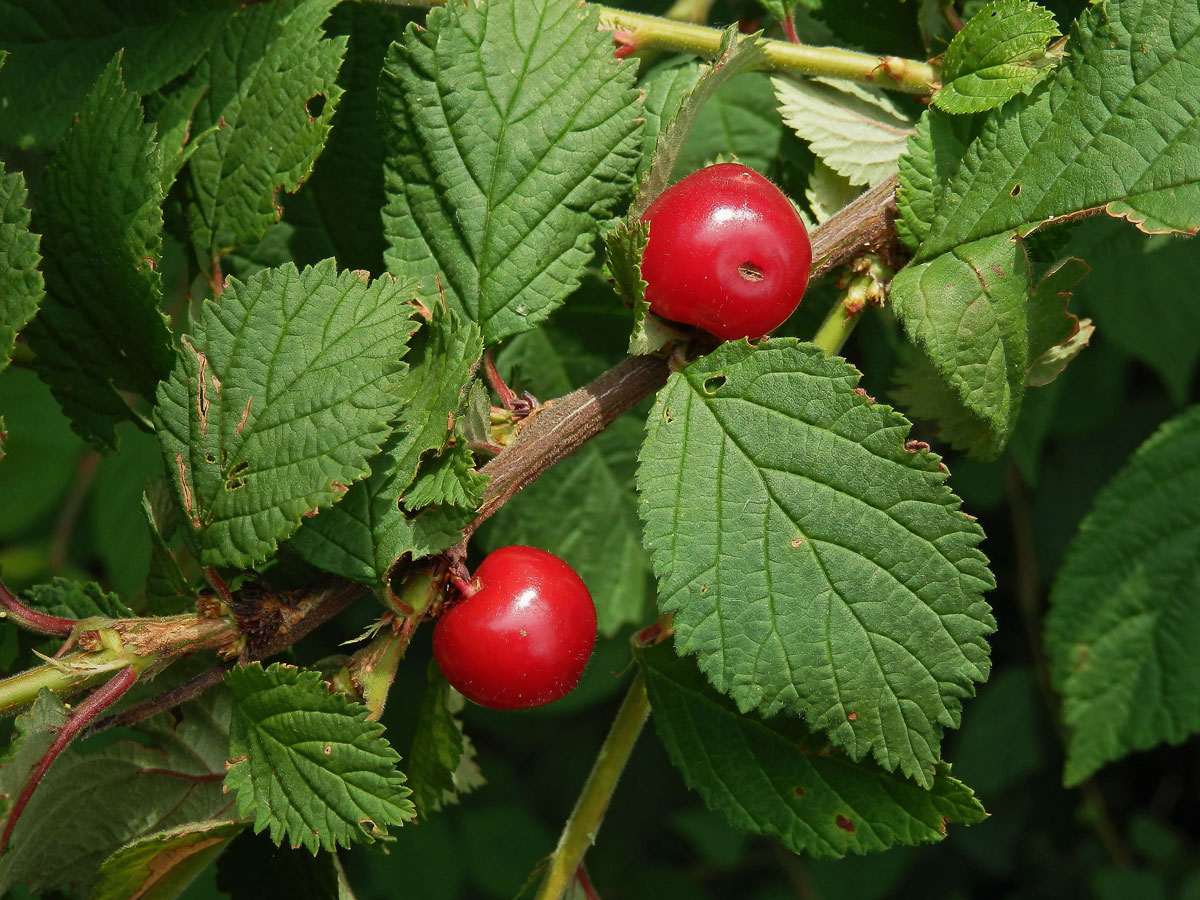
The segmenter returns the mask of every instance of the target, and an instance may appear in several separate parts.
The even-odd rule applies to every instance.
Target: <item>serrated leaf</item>
[[[907,331],[969,414],[987,427],[970,451],[980,459],[993,459],[1003,450],[1015,426],[1029,366],[1028,303],[1032,291],[1030,266],[1022,244],[1006,234],[960,246],[927,262],[910,264],[895,276],[889,287],[894,309],[904,322]]]
[[[946,115],[932,108],[922,114],[898,164],[899,183],[896,198],[899,215],[896,221],[896,233],[910,250],[915,250],[929,234],[936,211],[935,191],[955,174],[967,148],[982,128],[983,117]]]
[[[650,224],[643,222],[630,223],[623,220],[605,235],[606,257],[604,272],[612,281],[618,297],[625,305],[632,308],[634,321],[627,352],[631,355],[653,354],[679,334],[650,312],[649,304],[645,299],[646,284],[641,275],[640,265],[648,241]]]
[[[961,305],[941,304],[941,314],[931,318],[930,295],[950,288],[929,268],[934,265],[957,279],[962,273],[955,259],[991,257],[1011,238],[1086,210],[1102,209],[1135,222],[1143,231],[1195,231],[1200,228],[1200,119],[1151,98],[1189,93],[1200,65],[1200,9],[1190,2],[1146,3],[1141,0],[1114,0],[1088,8],[1072,31],[1068,62],[1029,95],[1018,97],[993,114],[962,156],[961,164],[924,198],[936,210],[915,253],[912,273],[902,273],[892,282],[891,299],[910,336],[922,345],[970,415],[986,422],[990,441],[1005,441],[1019,410],[1020,390],[1014,383],[1013,335],[1026,329],[1015,320],[1026,314],[1013,295],[999,312],[988,347],[975,332],[959,331],[964,315]],[[1006,365],[980,366],[974,363],[985,355]],[[976,301],[981,294],[972,287],[966,299]],[[961,371],[961,359],[974,366]]]
[[[12,835],[10,848],[0,859],[0,892],[8,892],[18,883],[36,892],[62,891],[78,898],[89,898],[103,861],[121,846],[153,832],[227,815],[231,800],[221,791],[230,705],[228,693],[218,689],[183,707],[181,720],[159,716],[138,726],[139,737],[150,746],[126,740],[89,748],[88,742],[68,748],[54,763],[31,798]]]
[[[978,11],[953,38],[945,52],[941,69],[943,85],[932,97],[933,104],[944,111],[957,114],[979,112],[998,107],[1023,90],[1027,90],[1048,74],[1051,66],[1060,57],[1047,51],[1047,45],[1061,36],[1051,11],[1029,0],[997,0]]]
[[[461,531],[474,514],[435,506],[411,517],[399,508],[400,495],[413,483],[422,455],[445,446],[451,435],[450,423],[464,405],[464,396],[482,353],[481,329],[473,322],[463,322],[458,315],[435,304],[430,322],[415,338],[411,370],[402,383],[397,430],[370,463],[371,477],[353,485],[338,505],[305,522],[289,544],[313,564],[361,583],[383,585],[395,561],[406,552],[417,558],[446,549],[461,539]]]
[[[391,46],[381,84],[384,114],[391,125],[385,178],[389,201],[383,212],[389,270],[414,274],[431,293],[438,277],[451,307],[480,324],[487,345],[527,330],[546,318],[577,286],[592,255],[595,232],[625,192],[638,158],[639,107],[632,66],[612,59],[611,37],[597,31],[596,7],[567,0],[475,0],[431,10],[424,30],[410,28],[403,43]]]
[[[639,87],[645,94],[643,113],[645,124],[642,131],[642,148],[635,176],[640,179],[653,161],[654,150],[660,135],[677,113],[684,100],[695,86],[705,68],[699,61],[691,58],[681,58],[675,62],[654,67],[639,83]]]
[[[0,372],[8,365],[15,345],[16,336],[37,311],[44,293],[43,277],[39,269],[39,235],[30,230],[30,213],[26,205],[27,194],[23,173],[17,172],[9,173],[0,165]]]
[[[476,472],[473,455],[463,442],[459,441],[447,447],[440,453],[425,461],[415,481],[401,496],[406,510],[417,510],[433,505],[447,505],[473,512],[478,506],[489,478]]]
[[[717,57],[703,69],[699,77],[665,128],[661,126],[650,167],[640,179],[636,196],[630,207],[628,218],[632,220],[639,219],[653,201],[670,183],[672,173],[687,140],[707,100],[731,79],[740,74],[766,67],[766,55],[763,42],[758,37],[740,34],[736,25],[732,25],[724,32]]]
[[[366,720],[368,709],[329,689],[318,673],[276,664],[265,670],[256,663],[231,670],[225,680],[236,699],[230,733],[230,752],[233,758],[225,779],[226,787],[236,792],[240,815],[254,815],[254,833],[268,829],[273,842],[302,846],[314,853],[387,834],[389,828],[411,820],[415,814],[403,774],[395,767],[400,758],[383,737],[383,725]]]
[[[129,419],[145,424],[121,393],[128,390],[149,398],[174,361],[169,330],[157,306],[161,293],[159,266],[162,242],[162,163],[152,127],[144,123],[139,97],[123,86],[119,56],[104,70],[47,169],[39,189],[37,226],[43,231],[42,249],[47,293],[40,312],[26,331],[29,344],[36,354],[39,376],[50,385],[76,431],[102,450],[116,449],[115,425]]]
[[[764,174],[770,174],[773,165],[777,163],[785,130],[778,113],[776,100],[770,77],[762,72],[743,71],[735,78],[727,78],[704,103],[697,114],[674,166],[672,177],[676,179],[711,164],[718,159],[738,162]]]
[[[400,405],[395,393],[406,366],[400,361],[412,330],[409,287],[386,277],[369,283],[356,273],[337,273],[331,260],[299,272],[291,265],[257,274],[244,283],[230,278],[219,303],[206,302],[170,378],[160,387],[155,419],[166,463],[206,565],[249,566],[272,555],[277,543],[295,531],[304,516],[339,500],[349,485],[368,474],[368,461],[392,431],[389,423]]]
[[[998,454],[1002,449],[994,444],[986,422],[974,416],[963,406],[954,390],[946,385],[940,373],[918,348],[911,348],[911,357],[896,367],[892,374],[894,386],[889,392],[890,399],[912,419],[934,423],[932,433],[938,440],[957,450],[972,452],[985,458]]]
[[[12,738],[0,761],[0,811],[7,812],[27,782],[29,773],[53,743],[58,731],[69,719],[69,709],[49,688],[42,688],[31,707],[15,717]],[[0,822],[4,821],[4,817],[0,816]]]
[[[470,792],[485,782],[474,759],[473,748],[464,734],[458,717],[464,705],[463,697],[452,690],[435,663],[431,662],[427,671],[428,680],[417,716],[416,729],[408,759],[408,776],[413,802],[419,814],[424,816],[458,800],[459,795]]]
[[[34,586],[22,592],[23,601],[36,610],[61,618],[80,619],[93,617],[116,618],[132,617],[134,613],[124,604],[116,594],[103,591],[96,582],[81,582],[57,576],[48,583]]]
[[[503,505],[481,528],[475,539],[486,550],[516,543],[547,549],[569,563],[587,584],[595,603],[600,634],[611,636],[626,624],[644,622],[653,592],[648,556],[643,547],[634,491],[634,474],[644,418],[644,405],[622,418]],[[511,340],[500,353],[496,362],[511,385],[543,397],[562,396],[623,358],[628,329],[628,314],[612,301],[607,286],[592,278],[585,289],[541,328]]]
[[[230,841],[246,828],[246,822],[212,820],[182,825],[140,838],[122,847],[102,864],[92,900],[173,900],[183,892],[191,881],[223,851]]]
[[[1087,264],[1077,258],[1067,258],[1052,267],[1038,283],[1030,300],[1028,330],[1029,350],[1028,354],[1029,366],[1026,375],[1026,385],[1032,387],[1043,386],[1054,380],[1087,344],[1094,330],[1089,319],[1081,321],[1067,309],[1071,294],[1081,280],[1089,271]]]
[[[336,0],[281,0],[242,8],[222,30],[181,89],[196,85],[207,86],[194,112],[197,129],[220,126],[195,149],[182,178],[185,189],[184,209],[192,243],[201,264],[209,264],[230,250],[257,240],[280,216],[275,197],[279,190],[295,191],[311,171],[329,133],[330,123],[342,92],[335,80],[347,45],[345,37],[326,37],[321,26]]]
[[[909,136],[915,131],[914,118],[882,91],[832,79],[810,79],[803,82],[776,76],[772,79],[783,120],[801,138],[809,142],[814,153],[829,166],[855,184],[875,185],[894,175]]]
[[[910,425],[900,414],[856,391],[859,374],[841,359],[825,358],[817,347],[785,339],[725,345],[671,377],[650,415],[638,473],[645,538],[659,578],[659,609],[674,612],[675,644],[681,654],[694,653],[709,680],[747,712],[803,714],[811,729],[824,731],[856,761],[872,754],[887,771],[899,769],[929,788],[943,728],[958,726],[962,701],[989,672],[987,635],[995,626],[981,593],[994,585],[978,544],[984,535],[945,484],[947,472],[925,445],[905,443]]]
[[[183,0],[149,5],[136,0],[8,0],[3,5],[4,28],[0,32],[0,50],[11,50],[0,80],[0,143],[48,149],[66,132],[86,95],[117,51],[122,51],[124,73],[130,89],[140,94],[155,91],[188,70],[198,59],[233,10],[228,0]]]
[[[637,652],[656,727],[672,761],[688,785],[737,829],[778,837],[788,850],[818,858],[883,850],[897,844],[913,845],[943,839],[948,823],[976,824],[987,816],[969,788],[950,775],[948,764],[938,762],[929,791],[871,761],[854,762],[808,731],[795,719],[777,717],[766,721],[753,713],[740,715],[733,703],[713,690],[690,659],[677,657],[666,644]]]
[[[1194,637],[1200,630],[1200,568],[1195,539],[1200,523],[1200,407],[1192,407],[1167,423],[1137,450],[1120,472],[1101,491],[1073,539],[1053,587],[1046,622],[1045,641],[1054,685],[1063,698],[1062,718],[1070,733],[1063,781],[1069,785],[1079,784],[1105,763],[1164,742],[1177,743],[1200,730],[1200,659],[1194,651]]]
[[[861,188],[856,187],[846,178],[818,159],[809,180],[809,186],[806,192],[806,199],[812,212],[816,225],[822,224],[855,199],[861,192]]]

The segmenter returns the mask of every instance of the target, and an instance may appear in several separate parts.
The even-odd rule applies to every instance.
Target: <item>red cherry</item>
[[[741,164],[717,164],[691,174],[667,189],[653,201],[641,218],[652,225],[642,264],[642,276],[647,284],[646,297],[652,311],[663,318],[701,327],[723,340],[758,338],[782,324],[798,306],[808,282],[812,257],[811,245],[805,226],[787,197],[767,179]]]
[[[560,558],[539,549],[516,545],[499,548],[487,556],[475,571],[476,592],[444,610],[434,629],[433,649],[436,660],[450,684],[474,703],[497,709],[517,709],[543,705],[563,697],[577,685],[592,652],[596,634],[596,613],[590,593],[576,572]]]

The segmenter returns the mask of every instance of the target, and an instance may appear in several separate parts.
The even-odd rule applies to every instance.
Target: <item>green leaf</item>
[[[251,5],[240,10],[220,33],[180,90],[203,84],[206,88],[195,111],[196,129],[220,126],[195,149],[183,178],[186,220],[199,262],[206,265],[234,248],[257,241],[280,216],[276,200],[278,190],[295,191],[310,172],[325,142],[341,91],[335,81],[346,47],[345,37],[325,37],[321,26],[335,0],[281,0],[275,3]]]
[[[401,360],[414,325],[409,319],[411,290],[387,277],[370,283],[355,273],[336,273],[332,259],[300,272],[290,265],[257,274],[244,283],[230,279],[218,303],[206,302],[171,376],[160,388],[155,418],[166,461],[206,565],[250,566],[271,556],[278,542],[294,532],[304,516],[338,501],[349,485],[368,474],[368,461],[391,432],[389,423],[399,406],[396,391],[405,367]]]
[[[695,86],[705,69],[700,62],[688,57],[679,57],[673,62],[656,66],[639,83],[639,87],[645,94],[643,113],[645,124],[642,131],[642,148],[636,173],[639,180],[651,166],[655,147],[661,134],[678,112],[682,103]]]
[[[463,442],[459,441],[447,447],[440,453],[428,459],[422,467],[416,480],[403,495],[405,510],[417,510],[433,505],[448,505],[472,512],[477,508],[489,478],[475,471],[473,455]]]
[[[230,733],[231,764],[224,783],[236,793],[240,815],[253,815],[255,834],[269,828],[271,838],[277,845],[286,839],[293,847],[330,850],[387,834],[389,828],[411,820],[415,814],[403,774],[395,767],[400,758],[383,737],[383,725],[366,720],[368,709],[329,689],[318,673],[276,664],[265,670],[257,663],[231,670],[225,679],[236,700]]]
[[[1023,90],[1027,90],[1047,75],[1062,55],[1047,52],[1047,45],[1061,36],[1051,11],[1029,0],[996,0],[975,14],[951,41],[945,52],[941,68],[943,87],[933,94],[932,103],[947,113],[969,113],[985,111],[999,106]]]
[[[668,342],[680,334],[651,313],[649,304],[645,299],[646,284],[641,275],[640,265],[649,237],[650,223],[622,221],[605,235],[606,257],[604,272],[612,281],[619,299],[634,311],[634,323],[628,346],[628,354],[633,355],[654,354]]]
[[[1192,499],[1200,495],[1200,407],[1194,406],[1167,423],[1137,450],[1122,470],[1101,491],[1073,539],[1051,593],[1045,636],[1053,683],[1063,698],[1062,718],[1070,733],[1064,779],[1069,786],[1082,782],[1105,763],[1163,742],[1178,743],[1200,730],[1200,660],[1192,644],[1200,626],[1200,568],[1195,537],[1200,527],[1200,512]]]
[[[87,741],[68,748],[51,767],[30,800],[13,833],[10,848],[0,860],[0,891],[6,893],[19,883],[36,892],[62,891],[80,898],[90,897],[103,861],[123,845],[161,830],[229,815],[230,798],[221,789],[228,740],[229,694],[219,689],[183,707],[181,720],[164,715],[145,721],[136,732],[149,746],[127,740],[91,747]]]
[[[56,576],[51,582],[29,588],[22,595],[24,602],[36,610],[58,617],[72,619],[83,619],[92,617],[115,618],[133,617],[134,613],[124,604],[116,594],[104,592],[96,582],[80,582]]]
[[[970,450],[981,459],[995,458],[1003,449],[1015,427],[1029,366],[1028,305],[1032,290],[1030,266],[1022,244],[1003,235],[960,246],[927,262],[911,264],[896,275],[890,287],[893,306],[908,332],[967,411],[987,427]]]
[[[700,76],[666,126],[659,125],[659,134],[651,165],[640,179],[636,196],[629,211],[630,220],[639,219],[652,202],[668,185],[677,162],[706,102],[724,85],[737,75],[765,67],[766,57],[763,42],[755,36],[740,35],[736,25],[731,25],[724,33],[717,58],[702,69]]]
[[[42,688],[31,707],[16,717],[11,742],[0,760],[0,810],[6,813],[27,782],[30,772],[52,744],[59,730],[69,719],[69,710],[59,698],[47,688]]]
[[[915,250],[928,237],[936,211],[935,191],[955,174],[967,148],[979,133],[983,117],[971,116],[949,116],[932,108],[923,113],[907,142],[905,154],[899,158],[897,200],[899,216],[896,221],[897,234],[910,250]]]
[[[38,373],[51,387],[77,432],[102,450],[116,450],[115,425],[130,418],[143,423],[121,392],[132,391],[151,398],[159,381],[169,373],[173,358],[169,329],[157,306],[161,293],[162,212],[161,161],[152,126],[144,123],[139,97],[123,86],[119,56],[104,70],[45,173],[39,191],[37,224],[44,234],[42,245],[47,294],[41,310],[26,333],[37,358]]]
[[[183,523],[182,516],[164,477],[150,479],[142,498],[142,509],[151,540],[151,557],[144,595],[150,611],[156,614],[172,614],[184,611],[195,603],[195,593],[170,548],[168,542]]]
[[[772,80],[783,120],[801,138],[811,144],[812,151],[826,164],[855,184],[878,184],[895,174],[898,161],[915,126],[914,117],[883,91],[832,79],[810,79],[803,82],[776,76]]]
[[[391,46],[381,86],[385,114],[391,124],[385,181],[390,201],[383,211],[389,270],[414,274],[431,293],[437,280],[453,308],[480,324],[487,345],[527,330],[546,318],[577,286],[592,255],[595,232],[625,193],[638,157],[640,104],[633,86],[634,66],[613,59],[610,35],[597,31],[596,7],[567,0],[475,0],[432,10],[423,31],[410,27],[403,45]]]
[[[395,6],[355,3],[339,3],[324,26],[327,34],[347,34],[349,47],[337,81],[345,90],[335,113],[326,146],[304,188],[311,193],[334,246],[340,267],[382,273],[385,244],[381,212],[386,202],[383,165],[386,151],[380,126],[380,76],[387,50],[392,42],[403,38],[404,27],[419,10],[405,11]]]
[[[677,657],[666,644],[637,652],[658,734],[687,785],[736,828],[779,838],[788,850],[818,858],[882,850],[897,844],[914,844],[942,840],[948,823],[976,824],[987,816],[969,788],[949,775],[950,766],[939,761],[929,790],[870,761],[855,762],[809,732],[798,720],[778,717],[766,721],[756,714],[740,714],[731,701],[712,690],[691,659]]]
[[[8,365],[15,345],[16,336],[37,311],[44,293],[43,277],[39,269],[39,235],[29,230],[30,214],[25,204],[27,193],[22,172],[7,173],[0,165],[0,372]]]
[[[212,820],[182,825],[139,838],[123,847],[102,864],[92,900],[173,900],[183,892],[191,881],[223,851],[230,841],[245,829],[246,824],[241,822]]]
[[[461,695],[453,691],[435,663],[431,662],[427,670],[428,681],[417,716],[416,729],[408,761],[408,782],[412,790],[412,799],[418,813],[423,816],[443,808],[446,804],[455,803],[460,795],[471,791],[485,783],[474,760],[474,749],[464,734],[458,717],[465,703]]]
[[[1003,285],[1003,298],[994,297],[988,269],[978,271],[976,287],[963,262],[998,263],[1002,281],[1009,281],[1009,261],[1016,250],[1003,247],[1018,236],[1084,211],[1101,209],[1134,222],[1144,231],[1195,231],[1200,228],[1200,119],[1156,98],[1189,94],[1189,76],[1200,64],[1200,8],[1189,2],[1148,3],[1143,0],[1114,0],[1088,8],[1072,31],[1069,61],[1029,95],[1018,97],[991,114],[978,137],[962,152],[935,153],[949,160],[960,154],[962,162],[912,204],[935,211],[923,235],[908,222],[908,235],[921,237],[911,267],[892,282],[891,299],[910,336],[920,344],[971,416],[986,422],[990,453],[1009,436],[1021,403],[1016,367],[1028,365],[1018,350],[1027,310],[1014,283]],[[981,313],[983,299],[991,310],[980,323],[989,336],[961,328],[972,302]],[[966,284],[966,304],[935,301]]]
[[[933,423],[932,436],[954,449],[986,456],[1000,452],[989,436],[988,423],[972,415],[960,401],[954,390],[946,385],[940,373],[918,348],[910,348],[909,358],[900,363],[892,373],[894,385],[888,396],[912,419]]]
[[[1089,319],[1080,320],[1066,309],[1072,292],[1089,270],[1087,264],[1077,258],[1067,258],[1054,265],[1039,282],[1030,300],[1028,331],[1029,346],[1026,385],[1032,387],[1044,386],[1058,377],[1068,364],[1088,343],[1094,330]]]
[[[942,730],[959,724],[961,701],[989,671],[987,635],[995,626],[981,592],[994,586],[978,544],[984,535],[945,484],[947,471],[925,445],[906,441],[910,425],[901,415],[856,391],[859,374],[842,359],[824,357],[818,348],[782,338],[757,344],[728,343],[670,378],[649,418],[638,474],[645,538],[659,578],[659,609],[673,612],[677,651],[698,654],[700,669],[744,711],[802,714],[812,730],[823,730],[856,761],[871,753],[888,772],[898,768],[927,788],[931,785]]]
[[[431,450],[440,450],[452,435],[447,424],[463,409],[468,386],[482,353],[481,331],[474,322],[463,322],[458,315],[435,304],[430,323],[415,338],[411,370],[401,385],[400,413],[395,433],[371,461],[371,477],[352,485],[346,496],[336,506],[305,522],[290,544],[314,565],[356,581],[382,586],[396,560],[406,552],[417,558],[446,549],[461,539],[461,531],[474,514],[434,507],[412,517],[398,507],[401,496],[415,479],[422,456]]]
[[[0,79],[0,95],[7,101],[0,108],[0,143],[48,149],[67,131],[88,92],[117,52],[122,51],[122,65],[129,87],[138,94],[157,90],[188,70],[208,46],[234,7],[225,0],[185,0],[147,5],[139,0],[5,0],[0,9],[5,26],[0,32],[0,50],[11,51]]]
[[[481,528],[476,539],[487,550],[510,544],[532,545],[556,554],[574,568],[588,586],[595,603],[600,634],[612,636],[625,624],[644,622],[653,592],[648,555],[642,545],[634,485],[637,448],[641,439],[645,404],[622,418],[503,505]],[[611,301],[607,286],[592,278],[582,292],[540,329],[515,338],[504,347],[496,362],[510,384],[544,398],[564,395],[623,358],[628,328],[627,313]]]
[[[676,179],[711,164],[716,157],[734,158],[740,163],[768,175],[778,156],[785,130],[779,116],[770,77],[763,73],[743,71],[738,77],[725,80],[700,108],[671,174]]]
[[[822,224],[860,195],[861,188],[856,187],[846,178],[821,161],[817,160],[806,191],[806,199],[817,224]]]

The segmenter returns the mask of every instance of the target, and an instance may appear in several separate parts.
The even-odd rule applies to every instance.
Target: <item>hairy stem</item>
[[[917,95],[927,95],[940,85],[940,71],[926,62],[893,56],[881,56],[838,48],[819,47],[776,40],[764,40],[768,65],[772,70],[808,76],[820,76],[844,79]],[[640,50],[651,49],[713,57],[717,56],[724,32],[720,29],[602,6],[598,6],[602,28],[631,33],[633,46]],[[443,5],[444,0],[375,0],[386,5],[407,6],[426,8]]]
[[[64,637],[70,636],[77,622],[73,620],[49,615],[34,610],[23,603],[0,581],[0,607],[4,608],[0,614],[0,618],[10,618],[20,626],[28,630],[45,635]]]
[[[811,341],[816,345],[828,356],[838,354],[849,337],[860,318],[865,307],[850,308],[840,296],[832,305],[828,314]]]
[[[535,900],[560,900],[575,879],[584,854],[594,841],[618,781],[640,734],[649,712],[649,706],[642,674],[638,671],[618,712],[581,793],[563,831]]]
[[[48,689],[61,696],[67,696],[83,688],[105,674],[130,665],[121,654],[107,648],[93,653],[81,653],[33,668],[0,681],[0,715],[32,703],[43,689]]]

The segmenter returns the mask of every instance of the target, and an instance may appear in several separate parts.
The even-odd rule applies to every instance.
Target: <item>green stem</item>
[[[6,679],[0,680],[0,715],[19,707],[32,703],[44,687],[60,695],[70,694],[111,671],[131,666],[130,661],[124,654],[106,648],[93,653],[80,654],[30,669]]]
[[[776,40],[764,40],[768,66],[771,70],[809,76],[840,78],[917,95],[929,95],[940,83],[940,70],[925,62],[893,56],[881,56],[836,48],[819,47]],[[720,29],[598,5],[601,27],[631,33],[635,49],[654,49],[716,57],[724,32]],[[389,5],[428,8],[441,5],[445,0],[374,0]]]
[[[581,793],[563,831],[535,900],[559,900],[566,893],[589,846],[593,843],[618,781],[647,718],[649,707],[643,676],[639,670],[618,712]]]
[[[843,297],[839,296],[838,300],[834,303],[824,321],[812,339],[812,343],[816,345],[828,356],[838,354],[848,339],[862,315],[864,306],[848,307]]]

